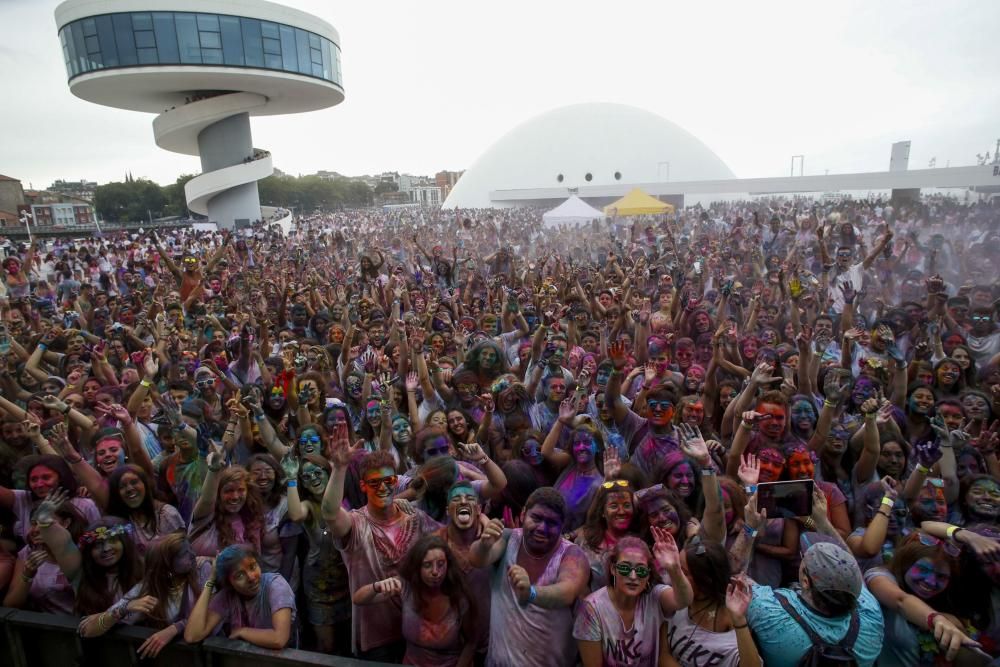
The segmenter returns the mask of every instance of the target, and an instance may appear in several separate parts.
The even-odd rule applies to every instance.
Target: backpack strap
[[[798,612],[786,597],[779,590],[775,590],[774,595],[782,607],[804,631],[812,644],[817,645],[828,643],[820,637]],[[852,653],[859,633],[860,625],[857,609],[855,608],[851,613],[849,627],[845,635],[840,641],[848,651]]]

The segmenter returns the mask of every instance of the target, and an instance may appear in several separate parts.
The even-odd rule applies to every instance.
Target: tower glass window
[[[109,14],[81,19],[61,27],[60,38],[69,79],[100,69],[154,65],[223,65],[237,67],[266,68],[318,78],[341,85],[340,49],[337,44],[319,35],[297,27],[245,17],[191,12],[132,12]]]

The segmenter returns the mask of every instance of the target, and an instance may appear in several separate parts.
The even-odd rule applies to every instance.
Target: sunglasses
[[[991,316],[978,316],[974,315],[971,319],[976,322],[987,322],[991,320]]]
[[[938,538],[920,531],[917,532],[919,541],[922,545],[932,547],[941,547],[951,557],[956,558],[961,554],[961,546],[955,542],[942,540]]]
[[[627,578],[634,571],[638,578],[645,578],[649,576],[651,571],[649,567],[644,565],[637,565],[626,562],[620,562],[615,564],[614,569],[620,575]]]
[[[310,442],[315,444],[320,442],[321,440],[319,436],[314,434],[309,436],[303,436],[299,438],[299,443],[302,444],[310,443]]]
[[[925,482],[936,488],[944,488],[944,479],[938,478],[928,477],[930,478],[926,478]]]
[[[363,480],[363,483],[369,488],[376,491],[386,484],[389,488],[394,488],[397,483],[397,475],[392,475],[387,477]]]
[[[605,489],[611,489],[615,487],[615,486],[625,488],[629,487],[629,481],[623,479],[621,480],[607,481],[602,483],[601,486]]]
[[[425,458],[437,456],[450,454],[450,446],[442,446],[437,448],[428,448],[424,450]]]
[[[667,410],[673,407],[673,403],[668,400],[650,400],[646,402],[650,410],[654,410],[658,409],[663,410]]]

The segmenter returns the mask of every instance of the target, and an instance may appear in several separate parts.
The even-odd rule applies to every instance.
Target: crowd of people
[[[263,228],[232,234],[189,231],[9,246],[0,301],[0,596],[5,607],[79,616],[79,633],[89,639],[127,623],[155,629],[138,654],[155,657],[169,642],[221,635],[271,649],[294,647],[379,661],[432,666],[726,666],[987,664],[1000,655],[1000,332],[1000,209],[939,198],[907,203],[849,200],[826,204],[775,198],[686,208],[668,216],[608,219],[574,227],[545,228],[539,210],[355,210],[302,218],[291,236]],[[775,500],[779,488],[813,489],[800,516]]]

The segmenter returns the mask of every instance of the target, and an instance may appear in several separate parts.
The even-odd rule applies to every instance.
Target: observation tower
[[[339,33],[329,23],[301,11],[262,0],[66,0],[55,9],[55,18],[66,64],[70,91],[81,99],[110,107],[157,114],[152,123],[156,145],[166,150],[200,157],[202,173],[186,183],[185,191],[188,208],[227,228],[262,219],[257,180],[274,173],[270,152],[253,146],[249,117],[307,112],[331,107],[344,101]]]

